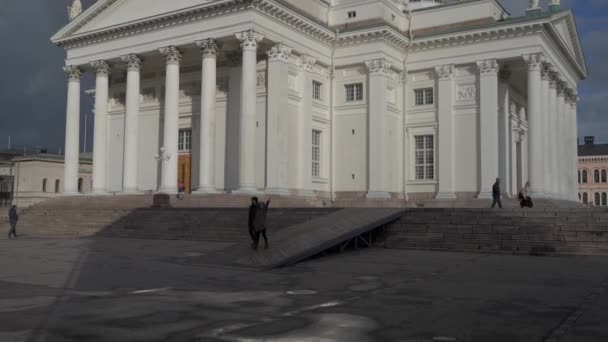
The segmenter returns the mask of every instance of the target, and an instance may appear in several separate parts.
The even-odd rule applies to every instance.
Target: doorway
[[[191,154],[180,154],[178,160],[178,184],[182,182],[185,184],[187,194],[192,192],[191,181]]]

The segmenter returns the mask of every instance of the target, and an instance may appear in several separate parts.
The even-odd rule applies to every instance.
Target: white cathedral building
[[[180,180],[197,193],[257,193],[336,198],[355,195],[370,198],[446,199],[489,198],[495,178],[501,178],[504,194],[511,196],[528,180],[536,197],[577,201],[577,86],[588,74],[572,11],[561,9],[559,0],[546,4],[531,0],[525,16],[513,17],[495,0],[100,0],[83,12],[75,0],[70,23],[51,38],[54,43],[66,50],[67,104],[64,190],[69,194],[78,192],[79,121],[82,74],[96,74],[93,173],[93,190],[95,194],[156,192],[175,193]]]

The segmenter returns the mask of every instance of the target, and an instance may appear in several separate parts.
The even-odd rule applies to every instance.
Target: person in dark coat
[[[254,250],[258,248],[260,237],[262,235],[265,241],[265,249],[268,249],[269,247],[268,241],[266,233],[267,228],[266,221],[267,215],[267,211],[270,203],[270,199],[265,203],[260,203],[257,210],[254,221],[255,232],[256,234]]]
[[[502,208],[501,198],[500,181],[498,177],[492,188],[492,192],[493,200],[492,208],[494,208],[497,203],[502,210],[503,206]]]
[[[16,230],[16,226],[19,218],[17,213],[17,209],[16,205],[12,205],[10,209],[9,210],[9,221],[11,228],[9,232],[8,237],[10,240],[13,236],[17,238]]]
[[[255,223],[255,219],[258,208],[258,198],[256,197],[252,197],[251,199],[251,203],[249,207],[248,218],[248,227],[250,236],[252,240],[252,247],[253,249],[256,245],[256,238],[257,236],[254,223]]]
[[[519,193],[518,196],[520,200],[520,207],[522,208],[526,207],[529,208],[533,208],[534,205],[529,193],[530,193],[530,184],[531,183],[527,182],[526,183],[522,188]]]

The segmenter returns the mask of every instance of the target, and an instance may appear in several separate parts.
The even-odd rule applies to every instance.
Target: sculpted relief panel
[[[477,90],[476,85],[472,84],[466,84],[462,85],[459,85],[456,90],[456,100],[459,101],[475,101],[477,98]]]

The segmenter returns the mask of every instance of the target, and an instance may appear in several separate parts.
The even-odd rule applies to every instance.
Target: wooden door
[[[184,182],[186,189],[187,194],[192,192],[191,183],[191,154],[180,154],[178,161],[178,185],[180,182]]]

